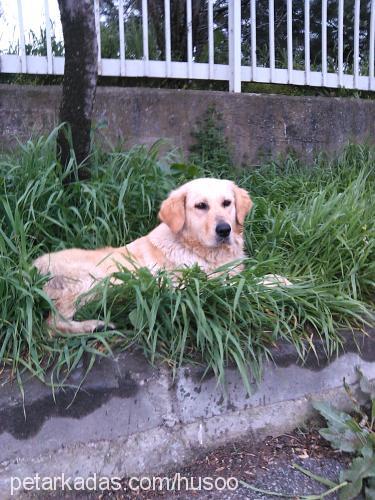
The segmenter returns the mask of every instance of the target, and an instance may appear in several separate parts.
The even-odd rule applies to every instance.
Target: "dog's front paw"
[[[258,283],[268,287],[286,286],[290,286],[293,284],[287,278],[276,274],[268,274],[266,275],[260,279]]]

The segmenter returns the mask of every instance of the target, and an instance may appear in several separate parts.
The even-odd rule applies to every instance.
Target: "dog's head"
[[[242,233],[243,225],[246,216],[252,206],[252,202],[246,190],[238,187],[232,181],[208,178],[201,178],[189,182],[172,192],[166,200],[162,203],[159,215],[160,220],[168,225],[173,233],[180,234],[186,239],[197,242],[204,247],[218,247],[222,245],[230,245],[233,241],[233,233],[238,236]]]

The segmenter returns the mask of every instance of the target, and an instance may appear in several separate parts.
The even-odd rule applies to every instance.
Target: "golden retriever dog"
[[[191,181],[174,190],[162,204],[159,213],[161,224],[148,234],[120,248],[107,247],[93,250],[69,249],[43,255],[35,260],[34,264],[41,274],[50,274],[50,279],[43,288],[56,306],[57,314],[50,315],[47,321],[50,331],[59,331],[65,333],[97,332],[105,327],[104,323],[98,320],[74,321],[77,299],[92,289],[99,281],[115,272],[121,267],[133,270],[137,267],[145,267],[154,273],[161,269],[173,270],[198,264],[203,271],[209,273],[221,266],[244,257],[243,244],[243,226],[245,218],[252,206],[252,202],[247,192],[230,181],[211,178],[199,178]]]

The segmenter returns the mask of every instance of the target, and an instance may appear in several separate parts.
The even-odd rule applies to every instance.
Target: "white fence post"
[[[360,13],[360,0],[355,0],[354,24],[354,48],[353,59],[354,57],[353,68],[354,74],[353,83],[354,87],[358,87],[359,67],[359,35]]]
[[[322,0],[322,37],[321,41],[322,47],[322,59],[321,63],[322,71],[322,86],[326,86],[327,68],[327,0]]]
[[[274,81],[275,63],[275,34],[274,11],[274,0],[269,0],[269,53],[270,73],[270,77],[269,81],[272,83]]]
[[[230,92],[241,92],[241,0],[229,0],[228,7],[228,21],[229,43],[229,65],[230,69],[229,88]]]
[[[292,19],[292,0],[287,0],[287,58],[288,80],[289,84],[293,83],[293,35],[292,26],[293,28]]]
[[[95,23],[97,40],[98,50],[98,74],[101,75],[102,73],[102,68],[101,47],[101,42],[100,21],[100,15],[99,0],[94,0],[94,7]]]
[[[21,68],[21,72],[26,73],[27,71],[26,49],[25,44],[24,28],[23,21],[22,2],[23,1],[19,0],[17,1],[18,13],[19,32],[20,38],[20,46],[19,48],[20,52]]]
[[[119,0],[118,8],[119,14],[119,33],[120,55],[120,72],[121,76],[125,76],[126,72],[125,57],[126,53],[125,52],[125,41],[124,18],[124,9],[123,0]]]
[[[374,66],[375,52],[375,0],[372,0],[371,3],[370,27],[369,55],[369,90],[375,90]]]
[[[310,85],[310,27],[310,0],[305,0],[304,17],[304,33],[305,55],[305,79],[306,85]]]
[[[142,30],[143,50],[144,72],[144,76],[148,76],[149,64],[149,46],[148,23],[148,5],[147,0],[142,0]]]
[[[187,44],[187,58],[188,70],[187,77],[192,80],[193,74],[193,51],[192,28],[192,0],[186,0],[186,12]]]
[[[164,21],[165,29],[165,50],[166,70],[166,76],[170,78],[171,72],[171,33],[170,10],[170,0],[164,0],[164,7],[165,17]]]
[[[47,56],[47,70],[48,74],[52,74],[53,73],[52,54],[51,31],[51,22],[49,12],[49,7],[48,0],[44,0],[44,11],[46,26],[46,34]]]
[[[256,67],[257,63],[256,52],[256,2],[255,0],[251,0],[250,5],[251,30],[251,58],[252,76],[252,80],[255,81],[256,79]]]
[[[209,71],[209,75],[210,79],[214,77],[214,38],[213,15],[213,0],[208,0],[208,49]]]
[[[343,30],[344,8],[344,0],[339,0],[338,9],[338,86],[343,88],[343,72],[344,74],[343,68],[344,64],[343,53]]]

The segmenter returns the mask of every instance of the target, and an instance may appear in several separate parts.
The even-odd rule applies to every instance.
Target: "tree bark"
[[[92,115],[96,89],[98,66],[98,50],[95,25],[94,4],[93,0],[58,0],[63,31],[65,52],[65,62],[62,99],[60,107],[60,122],[65,122],[70,127],[72,138],[72,144],[77,163],[80,164],[86,161],[90,151],[91,139],[90,141]],[[61,163],[66,167],[71,156],[70,145],[67,137],[70,133],[62,127],[59,132],[57,141]],[[87,164],[78,170],[79,179],[87,179],[91,175]]]

